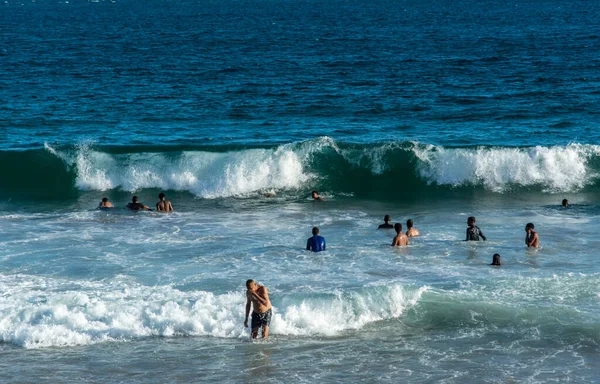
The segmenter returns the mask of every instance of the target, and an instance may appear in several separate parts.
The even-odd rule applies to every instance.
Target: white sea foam
[[[187,191],[204,198],[238,196],[261,191],[298,190],[328,179],[331,171],[343,174],[353,168],[366,168],[375,176],[383,176],[387,173],[414,171],[425,183],[452,186],[482,186],[491,191],[503,192],[514,187],[539,187],[548,192],[573,192],[595,183],[599,174],[590,164],[590,160],[600,156],[600,146],[579,144],[563,146],[520,148],[496,147],[464,148],[452,148],[414,143],[384,143],[376,145],[344,145],[326,136],[299,143],[292,143],[269,149],[249,149],[225,152],[198,151],[115,154],[99,151],[88,145],[80,145],[74,150],[59,150],[46,145],[47,150],[60,158],[77,173],[75,185],[81,190],[101,190],[120,189],[132,192],[147,188]],[[321,163],[314,161],[316,155],[322,155]],[[332,165],[343,167],[330,169]]]
[[[124,341],[153,336],[209,336],[227,338],[247,337],[248,333],[243,324],[245,298],[242,291],[217,295],[205,291],[182,292],[170,286],[148,287],[118,279],[110,283],[96,282],[71,282],[39,277],[21,276],[0,276],[0,341],[11,343],[28,348],[83,345],[112,341]],[[397,284],[348,294],[340,293],[319,298],[306,297],[275,307],[270,332],[275,335],[335,335],[344,330],[358,329],[370,322],[401,316],[408,307],[415,304],[426,289],[407,291]]]
[[[107,190],[119,188],[131,192],[147,188],[157,188],[168,190],[190,191],[200,197],[208,198],[234,196],[270,189],[298,189],[311,177],[305,170],[301,158],[302,154],[294,151],[289,147],[284,146],[274,149],[250,149],[234,152],[222,152],[191,151],[176,153],[157,153],[111,154],[94,150],[86,145],[80,145],[74,153],[60,152],[46,144],[47,150],[63,159],[69,166],[74,168],[77,174],[76,185],[81,190]]]
[[[512,186],[541,186],[548,192],[576,191],[592,183],[598,176],[596,172],[588,166],[589,159],[600,155],[600,146],[592,145],[571,144],[566,146],[521,148],[446,148],[434,146],[415,146],[413,150],[419,160],[418,169],[420,176],[429,183],[454,186],[469,185],[482,185],[491,191],[501,192]]]

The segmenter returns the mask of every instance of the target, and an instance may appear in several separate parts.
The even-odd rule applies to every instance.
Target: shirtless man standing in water
[[[402,224],[398,223],[394,224],[394,228],[397,234],[392,243],[392,247],[399,246],[404,246],[408,245],[408,237],[404,234],[402,232]]]
[[[167,201],[166,198],[165,194],[161,192],[158,196],[160,200],[156,205],[156,209],[157,211],[168,212],[172,212],[173,208],[171,203],[168,199]]]
[[[262,326],[262,338],[267,339],[272,314],[271,305],[266,287],[256,284],[254,280],[250,279],[246,281],[246,282],[247,291],[246,293],[247,301],[245,311],[245,317],[244,326],[248,328],[248,319],[250,312],[251,304],[253,308],[251,322],[251,335],[252,339],[257,339],[258,331]]]
[[[527,234],[525,240],[525,242],[528,248],[531,247],[538,248],[539,246],[539,239],[538,235],[536,231],[534,231],[534,224],[532,223],[527,223],[525,230]]]

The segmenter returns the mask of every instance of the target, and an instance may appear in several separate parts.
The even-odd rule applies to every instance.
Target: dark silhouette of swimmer
[[[385,215],[384,218],[384,224],[379,225],[378,229],[392,229],[395,227],[390,223],[391,219],[390,215]]]
[[[319,195],[318,191],[314,190],[313,190],[311,194],[313,200],[318,201],[324,201],[324,199]]]
[[[567,199],[563,199],[562,202],[562,206],[564,207],[568,207],[569,203]]]
[[[98,209],[105,209],[114,208],[113,204],[111,203],[107,197],[104,197],[99,204]]]
[[[317,252],[324,251],[326,248],[326,242],[324,237],[320,236],[319,235],[319,231],[320,232],[318,227],[313,227],[312,232],[313,236],[308,239],[307,242],[306,250]]]
[[[137,196],[133,196],[132,198],[132,202],[128,203],[126,207],[127,209],[135,211],[144,210],[149,210],[151,211],[152,209],[139,202],[139,200]]]
[[[487,239],[482,232],[479,227],[475,225],[476,221],[475,217],[472,216],[468,218],[468,226],[469,226],[466,231],[466,240],[464,241],[479,241],[479,237],[481,237],[485,242]]]
[[[497,253],[493,255],[493,260],[491,264],[489,265],[495,266],[499,266],[503,265],[502,261],[501,260],[501,256]]]

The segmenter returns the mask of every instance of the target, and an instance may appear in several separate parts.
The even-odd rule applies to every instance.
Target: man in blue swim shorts
[[[262,338],[265,339],[268,337],[269,327],[271,319],[272,313],[271,305],[266,287],[256,284],[254,280],[250,279],[246,281],[247,290],[246,295],[247,299],[245,311],[245,317],[244,326],[248,328],[248,319],[250,312],[251,306],[253,307],[251,325],[251,336],[253,340],[257,338],[259,328],[262,328]]]

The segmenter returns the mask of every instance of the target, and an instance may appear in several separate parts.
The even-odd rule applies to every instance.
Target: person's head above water
[[[311,195],[313,199],[317,199],[319,198],[319,194],[317,190],[313,190],[311,193]]]
[[[526,231],[533,230],[534,228],[534,224],[532,223],[527,223],[525,229]]]
[[[158,196],[159,199],[161,200],[165,198],[165,194],[161,192]]]
[[[490,265],[498,266],[502,265],[501,256],[497,253],[493,255],[493,260],[491,264]]]
[[[394,226],[394,228],[397,233],[401,233],[402,231],[402,224],[400,223],[396,223]]]
[[[385,215],[384,218],[384,222],[386,223],[388,223],[392,220],[391,219],[390,215]]]
[[[107,203],[109,200],[107,197],[103,197],[102,200],[103,203]]]
[[[414,224],[412,219],[408,219],[406,223],[406,225],[408,229],[412,228]]]
[[[562,201],[562,205],[563,207],[567,207],[569,204],[569,203],[567,199],[563,199]]]
[[[320,232],[318,227],[313,227],[312,232],[312,234],[316,236],[317,234],[318,236]]]
[[[474,226],[476,222],[476,218],[472,216],[468,217],[468,218],[467,222],[469,226]]]
[[[139,200],[137,196],[133,196],[132,198],[132,202],[137,203]]]
[[[254,290],[254,288],[256,284],[254,280],[252,279],[248,279],[246,282],[246,286],[248,290]]]

